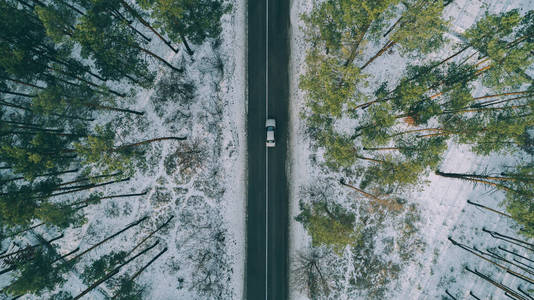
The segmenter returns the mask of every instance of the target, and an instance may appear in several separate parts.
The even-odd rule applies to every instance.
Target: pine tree
[[[117,252],[112,252],[108,254],[104,255],[100,257],[91,264],[86,266],[81,276],[86,284],[89,284],[103,277],[107,273],[112,270],[115,266],[123,262],[127,255],[127,251],[119,251]]]
[[[340,256],[346,246],[354,244],[358,239],[358,233],[354,228],[355,219],[353,214],[349,213],[340,206],[336,204],[329,205],[325,202],[315,202],[310,204],[300,203],[301,212],[295,219],[302,223],[304,227],[308,230],[312,237],[312,245],[315,247],[323,245],[330,246]]]
[[[109,123],[107,126],[96,126],[96,135],[92,136],[88,136],[86,141],[74,144],[75,150],[83,159],[84,164],[89,165],[93,165],[104,172],[110,174],[118,171],[126,176],[132,173],[132,165],[135,159],[143,152],[138,151],[139,146],[163,140],[183,140],[186,138],[180,137],[162,137],[129,144],[125,144],[118,146],[114,146],[115,133],[111,128]]]
[[[534,195],[534,176],[532,163],[526,165],[517,167],[515,171],[509,173],[503,176],[496,176],[481,174],[448,173],[437,171],[436,174],[444,177],[455,178],[471,182],[476,184],[480,184],[506,192],[506,198],[505,203],[507,211],[515,221],[524,226],[523,230],[519,232],[529,237],[534,237],[534,208],[531,200]]]
[[[124,24],[115,20],[108,14],[97,11],[88,11],[85,16],[82,16],[76,26],[76,31],[72,38],[82,46],[81,55],[84,58],[92,58],[100,74],[105,77],[112,80],[119,80],[126,78],[134,83],[138,83],[150,85],[153,79],[153,75],[148,69],[147,63],[141,58],[142,48],[139,43]],[[115,47],[108,47],[111,43]]]
[[[489,61],[488,65],[480,69],[480,74],[482,74],[482,82],[487,86],[496,90],[512,88],[517,89],[523,84],[527,83],[531,83],[532,79],[526,75],[526,68],[532,64],[533,60],[531,53],[534,48],[534,41],[531,36],[534,26],[534,18],[532,13],[528,14],[521,18],[517,10],[513,10],[499,15],[487,15],[464,33],[469,45],[474,48]]]
[[[365,42],[364,37],[370,35],[366,38],[370,39],[379,32],[391,15],[392,11],[391,8],[398,4],[399,0],[363,1],[344,0],[342,1],[326,1],[319,4],[307,15],[301,16],[306,25],[306,33],[308,40],[324,49],[327,54],[345,58],[344,65],[347,66],[353,61],[359,52],[360,46]]]
[[[119,281],[118,285],[119,287],[115,295],[112,299],[127,300],[140,300],[145,299],[142,294],[145,289],[137,284],[126,275],[120,277],[118,281]]]
[[[340,64],[337,59],[328,57],[320,54],[315,50],[311,50],[306,57],[306,63],[309,70],[300,78],[300,88],[306,90],[309,98],[309,103],[307,104],[315,114],[323,114],[338,118],[341,115],[343,106],[346,105],[350,108],[352,105],[353,97],[356,91],[356,86],[359,81],[364,78],[357,67],[351,65],[346,67]]]
[[[444,34],[447,29],[447,23],[440,18],[444,7],[444,0],[430,1],[419,0],[408,6],[401,16],[402,20],[391,33],[389,41],[373,56],[360,68],[363,70],[377,58],[384,54],[388,50],[396,45],[400,45],[402,53],[408,53],[416,51],[423,54],[429,53],[439,48],[445,41]]]
[[[79,299],[104,282],[110,278],[118,273],[122,267],[123,267],[140,256],[143,255],[150,250],[155,247],[158,243],[158,241],[155,242],[155,243],[148,247],[142,250],[142,251],[121,263],[110,271],[105,274],[105,275],[75,297],[73,298],[74,300]]]
[[[58,259],[56,253],[46,250],[42,251],[38,251],[32,260],[22,262],[17,268],[16,279],[7,287],[7,291],[10,295],[33,294],[40,296],[45,291],[50,291],[55,289],[58,285],[61,286],[66,281],[63,275],[68,269],[68,266],[63,264],[54,264]]]
[[[152,13],[152,17],[158,21],[158,25],[166,32],[172,41],[181,40],[191,56],[193,53],[187,41],[188,39],[196,44],[200,44],[208,38],[217,38],[222,30],[220,21],[221,17],[232,8],[222,0],[201,0],[195,1],[179,0],[175,1],[155,0],[137,0],[138,5],[146,9],[151,9]]]

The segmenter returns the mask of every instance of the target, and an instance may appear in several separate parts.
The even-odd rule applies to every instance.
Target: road
[[[260,0],[248,2],[248,99],[247,122],[248,133],[247,142],[248,149],[247,230],[246,286],[246,297],[250,300],[259,300],[263,299],[282,300],[288,298],[288,187],[286,173],[286,159],[288,140],[289,78],[288,74],[289,62],[289,42],[288,38],[289,20],[289,0]],[[265,121],[267,117],[277,119],[276,148],[265,149]]]

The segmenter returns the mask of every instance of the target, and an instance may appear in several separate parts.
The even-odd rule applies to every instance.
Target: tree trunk
[[[141,82],[137,79],[129,75],[122,72],[121,73],[121,74],[131,81],[137,85],[141,85]]]
[[[453,134],[457,134],[452,132],[447,131],[443,131],[439,133],[433,133],[431,134],[419,135],[415,137],[420,138],[433,137],[440,136],[445,136]]]
[[[497,236],[501,238],[499,239],[507,239],[520,243],[524,244],[531,247],[534,247],[534,244],[529,243],[520,239],[515,238],[510,236],[499,233],[499,232],[487,230],[484,226],[482,230],[488,233],[494,237]]]
[[[138,46],[134,46],[138,49],[155,58],[173,70],[180,73],[183,72],[183,69],[179,69],[173,66],[168,62],[164,59],[147,49]]]
[[[511,101],[516,100],[527,98],[531,98],[532,96],[533,95],[529,95],[525,96],[521,96],[507,99],[499,100],[497,99],[475,104],[470,106],[471,107],[484,107],[494,105]]]
[[[529,90],[525,91],[512,92],[496,94],[475,97],[471,100],[478,100],[490,98],[505,96],[519,95],[526,94],[531,94],[534,92],[532,91],[528,91]]]
[[[25,82],[19,80],[8,78],[10,77],[2,77],[3,79],[11,81],[22,85],[38,89],[45,89],[45,87],[38,86],[34,84]]]
[[[91,85],[97,88],[94,88],[86,87],[90,90],[98,94],[105,95],[103,96],[109,95],[105,92],[107,91],[120,97],[125,97],[126,95],[109,89],[105,91],[103,91],[101,87],[93,83],[87,85],[91,86]],[[81,84],[68,81],[54,75],[46,74],[46,76],[54,80],[57,80],[66,84],[73,86],[80,87],[85,87],[81,85]],[[70,96],[66,95],[64,95],[68,98],[70,98]],[[83,82],[84,80],[77,79]],[[90,81],[84,81],[88,83]]]
[[[480,298],[475,295],[471,290],[469,294],[470,294],[470,297],[471,295],[474,299],[478,300],[482,300]]]
[[[72,299],[75,300],[79,299],[104,282],[110,278],[118,273],[122,267],[123,267],[138,257],[144,254],[156,246],[159,242],[160,241],[156,241],[156,242],[139,253],[118,266],[111,271],[107,273],[104,277],[94,283],[89,287],[85,290],[75,297]]]
[[[391,135],[388,137],[393,137],[402,135],[410,133],[420,132],[431,131],[445,131],[441,128],[426,128],[422,129],[417,129],[405,131]]]
[[[81,188],[74,190],[67,191],[49,195],[49,196],[45,197],[48,198],[56,196],[68,194],[85,190],[92,188],[99,187],[115,183],[120,182],[128,181],[131,178],[124,178],[126,179],[117,180],[103,183],[97,184],[92,185],[87,187]],[[43,197],[38,197],[36,198],[40,199]]]
[[[513,255],[524,259],[530,262],[534,263],[534,260],[528,258],[512,251],[506,249],[499,245],[498,248],[499,249],[503,251]]]
[[[120,0],[121,4],[136,18],[146,27],[148,28],[161,40],[172,50],[177,54],[178,50],[173,48],[170,42],[163,38],[163,36],[158,32],[146,21],[141,17],[137,11],[129,5],[126,1],[122,0]]]
[[[191,57],[194,53],[190,47],[188,42],[187,41],[187,40],[183,34],[180,34],[180,39],[181,37],[182,42],[184,45],[188,54],[189,54]]]
[[[380,151],[393,150],[397,150],[408,149],[405,147],[374,147],[376,148],[370,147],[372,148],[363,147],[363,150],[374,151]]]
[[[359,108],[365,109],[373,104],[380,102],[387,102],[387,101],[395,99],[395,97],[389,97],[391,98],[386,98],[378,99],[361,104],[358,105],[354,107],[354,111],[355,110]],[[393,92],[393,91],[389,93],[389,94]]]
[[[460,54],[469,48],[471,46],[466,46],[459,51],[450,56],[438,63],[432,66],[427,70],[426,71],[416,75],[409,79],[409,81],[412,81],[425,74],[426,74],[435,68],[439,66]],[[380,102],[387,101],[394,99],[395,98],[388,98],[384,99],[379,99],[375,100],[362,104],[356,106],[355,109],[362,108],[364,109],[368,107],[373,104]],[[396,90],[394,90],[389,93],[390,94]]]
[[[79,171],[79,169],[71,169],[73,170],[69,170],[58,172],[50,173],[37,175],[34,177],[39,177],[52,176],[64,174],[69,173],[74,173]],[[12,178],[4,180],[0,180],[0,183],[12,182],[13,181],[25,179],[25,177],[14,177],[16,178]]]
[[[446,114],[465,113],[472,112],[491,111],[497,111],[502,110],[515,109],[524,107],[528,107],[531,105],[529,104],[524,104],[520,105],[514,105],[501,107],[483,108],[462,109],[453,111],[445,111],[437,114],[439,115]],[[516,100],[514,99],[508,99],[510,100],[505,100],[507,101]]]
[[[69,204],[69,206],[89,204],[89,203],[106,199],[118,198],[125,197],[130,197],[146,195],[148,193],[146,192],[142,193],[126,194],[124,194],[111,196],[107,196],[94,199],[88,199],[79,201]]]
[[[458,299],[455,297],[446,289],[445,291],[446,295],[450,297],[451,299],[456,300]]]
[[[511,270],[505,266],[504,266],[485,257],[475,252],[474,250],[467,246],[458,242],[457,242],[450,237],[449,236],[449,241],[454,245],[459,247],[471,253],[485,261],[486,261],[503,270],[510,274],[511,274],[528,282],[533,283],[534,283],[534,280],[528,277],[516,272]]]
[[[0,93],[3,93],[12,95],[25,97],[32,98],[36,97],[36,95],[27,94],[23,93],[15,92],[7,90],[0,90]]]
[[[61,133],[62,131],[61,129],[43,128],[34,126],[18,125],[9,125],[14,129],[25,129],[38,131],[43,132]]]
[[[44,125],[43,124],[29,123],[21,122],[6,120],[0,120],[0,123],[12,124],[19,125],[27,126],[29,128],[40,128]],[[60,131],[60,129],[57,129],[57,131]]]
[[[111,151],[119,151],[123,150],[127,148],[133,147],[154,142],[166,140],[185,140],[188,138],[184,137],[162,137],[160,138],[156,138],[143,141],[135,143],[123,145],[121,146],[116,147]]]
[[[498,184],[490,181],[479,179],[473,177],[469,177],[468,174],[448,173],[444,173],[438,170],[434,173],[439,176],[446,177],[460,179],[468,181],[475,183],[481,183],[498,188],[504,190],[508,192],[515,192],[515,191],[501,184]]]
[[[79,9],[70,4],[66,1],[62,0],[59,1],[62,3],[73,10],[74,11],[78,13],[80,15],[85,16],[85,13],[83,12]]]
[[[0,270],[0,275],[14,270],[17,269],[18,265],[14,265],[10,267],[2,270]],[[69,255],[79,250],[78,249],[77,247],[74,251],[70,252],[65,255],[60,257],[57,259],[53,261],[53,263],[63,258],[64,257]],[[30,258],[25,261],[31,261],[35,258],[33,257]],[[37,247],[40,246],[39,244]],[[63,236],[62,234],[61,236]]]
[[[478,51],[476,51],[470,55],[462,61],[460,62],[459,66],[461,66],[465,64],[470,59],[478,53]]]
[[[386,45],[385,44],[381,50],[380,50],[363,65],[360,69],[363,70],[371,63],[377,58],[384,54],[386,51],[395,45],[396,45],[396,42],[390,40]]]
[[[147,268],[154,262],[163,254],[169,249],[166,247],[161,251],[153,258],[139,270],[135,273],[133,274],[129,280],[129,281],[133,281],[136,278]],[[119,295],[117,294],[110,299],[116,299]]]
[[[447,177],[462,178],[479,178],[488,180],[509,181],[521,181],[520,179],[513,177],[505,177],[495,176],[483,175],[475,174],[455,173],[445,173],[438,171],[437,172],[441,173],[437,175],[439,175]]]
[[[66,182],[59,183],[57,186],[63,186],[81,182],[88,181],[94,179],[111,177],[116,176],[121,174],[121,172],[115,172],[117,173],[100,175],[90,177],[78,178],[78,179]]]
[[[441,61],[437,64],[431,67],[431,70],[438,66],[439,66],[448,61],[459,55],[471,47],[469,44],[468,46],[466,46],[450,56]]]
[[[469,200],[467,200],[467,203],[478,207],[483,208],[490,211],[506,217],[511,218],[512,218],[512,216],[508,214],[501,212],[486,206],[473,202]]]
[[[470,269],[466,265],[465,269],[470,272],[487,281],[493,285],[515,297],[519,300],[528,300],[506,286],[497,282],[493,280],[489,277],[479,272],[475,269],[474,271]]]
[[[485,253],[479,250],[476,251],[478,251],[485,254],[488,254],[494,258],[498,259],[507,263],[520,269],[525,272],[531,274],[529,275],[534,275],[534,271],[531,270],[515,263],[505,258],[497,253],[493,252],[489,249],[486,249],[488,253]]]
[[[84,78],[68,72],[54,68],[50,67],[47,69],[59,72],[63,74],[71,77],[79,81],[83,82],[100,90],[104,91],[108,91],[113,94],[119,97],[124,97],[127,95],[111,89],[110,89],[106,87],[105,88],[88,80]]]
[[[41,226],[45,224],[46,223],[41,223],[34,225],[30,227],[24,229],[11,234],[5,237],[8,238],[13,237],[18,235],[19,234],[23,233],[36,228]]]
[[[170,218],[161,225],[159,226],[147,236],[140,241],[133,249],[128,252],[128,256],[130,255],[142,244],[156,233],[162,229],[163,227],[167,226],[174,217],[174,215],[173,214]]]
[[[527,264],[515,258],[512,259],[512,260],[517,263],[527,268],[532,271],[534,271],[534,267]]]
[[[356,191],[362,195],[372,200],[379,202],[383,202],[385,201],[372,194],[366,192],[349,184],[345,183],[344,179],[342,179],[338,182],[343,185],[352,189]]]
[[[385,37],[393,31],[396,26],[400,23],[403,18],[402,16],[383,34],[383,37]]]
[[[345,62],[344,65],[346,67],[353,62],[358,52],[359,45],[360,45],[367,31],[370,26],[370,22],[369,24],[365,25],[360,34],[360,35],[356,41],[352,46],[349,56]]]
[[[68,68],[74,67],[73,66],[71,63],[63,61],[56,57],[48,55],[49,54],[43,54],[52,61],[65,66]],[[104,82],[108,80],[107,79],[102,77],[101,76],[97,74],[92,72],[90,69],[90,67],[82,65],[81,68],[84,72],[89,74],[94,77]],[[74,66],[75,69],[80,69],[80,66]]]
[[[143,221],[149,218],[147,217],[149,216],[144,216],[144,217],[132,223],[131,223],[124,228],[117,232],[111,235],[94,245],[85,250],[69,260],[68,262],[72,262],[89,252],[99,246],[119,235],[124,232],[133,227],[139,224]]]
[[[127,26],[135,33],[142,37],[145,41],[150,42],[151,42],[151,38],[148,37],[138,30],[133,26],[132,25],[132,21],[127,20],[119,11],[115,9],[111,9],[111,14],[116,17],[116,18],[121,20],[126,23]]]
[[[103,110],[115,111],[117,112],[130,113],[138,115],[144,115],[144,112],[137,111],[126,109],[125,109],[114,107],[103,105],[87,103],[82,105],[92,107],[96,109]]]
[[[360,156],[356,156],[358,155],[354,156],[359,159],[360,159],[373,162],[382,164],[386,162],[382,160],[379,160],[371,158]]]
[[[16,255],[23,252],[27,251],[30,249],[37,248],[43,245],[43,243],[38,243],[40,244],[32,245],[31,245],[13,252],[6,254],[0,256],[0,259],[4,259],[11,256]],[[64,237],[63,233],[62,235],[61,233],[60,235],[51,239],[45,242],[50,243],[60,239]],[[36,227],[31,228],[32,229]]]
[[[44,131],[11,131],[9,132],[5,132],[1,134],[3,136],[20,134],[21,135],[35,135]],[[73,134],[65,133],[51,132],[45,131],[47,134],[52,135],[58,136],[73,137],[83,137],[87,135]]]
[[[534,249],[532,248],[530,248],[519,243],[517,243],[513,241],[501,238],[497,236],[492,235],[493,238],[502,240],[506,242],[520,247],[530,251],[534,252]]]
[[[519,292],[523,293],[524,295],[528,297],[529,298],[527,299],[534,300],[534,297],[530,296],[530,294],[528,292],[523,290],[520,285],[517,288]]]
[[[0,105],[2,105],[15,108],[26,111],[32,112],[34,111],[30,108],[19,105],[14,104],[7,102],[3,101],[5,100],[0,100]],[[91,122],[95,120],[91,118],[90,119],[72,116],[64,115],[53,113],[46,113],[50,115],[68,119],[75,119],[83,121],[87,121]]]
[[[24,1],[20,0],[15,0],[19,3],[33,11],[34,7],[35,6],[31,5]]]

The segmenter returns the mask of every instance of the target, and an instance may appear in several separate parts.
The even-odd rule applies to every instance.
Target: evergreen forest
[[[149,145],[167,143],[173,144],[186,143],[192,137],[183,135],[165,136],[154,135],[147,139],[123,140],[110,119],[132,118],[143,119],[145,112],[136,110],[128,105],[137,93],[156,87],[158,71],[170,74],[178,81],[187,79],[183,63],[172,62],[160,53],[182,53],[186,56],[193,56],[196,46],[207,40],[217,40],[221,32],[221,17],[232,8],[221,0],[119,0],[0,0],[0,204],[1,274],[5,274],[0,293],[12,300],[27,295],[52,299],[79,299],[107,281],[111,299],[143,299],[144,286],[135,281],[139,275],[168,250],[160,245],[154,234],[166,227],[174,218],[151,220],[147,215],[123,227],[114,227],[112,233],[102,239],[65,253],[53,243],[64,238],[65,229],[81,227],[87,220],[87,209],[118,198],[122,201],[144,196],[146,192],[133,193],[125,188],[118,194],[102,194],[101,188],[115,185],[117,190],[130,180],[136,169],[145,162],[145,151]],[[137,226],[151,226],[150,233],[132,248],[116,249],[98,258],[78,272],[73,270],[83,257],[93,254],[112,239],[118,240]],[[118,276],[119,270],[142,255],[151,258],[134,272]],[[77,293],[63,286],[72,274],[78,274],[87,289]],[[183,83],[181,93],[190,93],[191,86]],[[36,232],[37,229],[52,234],[46,237]],[[24,242],[24,236],[32,236],[33,243]]]
[[[508,240],[524,246],[534,235],[534,84],[532,68],[534,61],[534,12],[515,9],[496,14],[487,12],[463,32],[455,31],[443,13],[455,0],[372,0],[327,0],[315,3],[301,18],[307,46],[304,71],[299,80],[299,87],[305,96],[303,108],[300,113],[307,136],[311,141],[313,157],[319,162],[322,174],[333,174],[331,180],[316,187],[307,187],[301,192],[300,213],[296,218],[311,235],[311,248],[296,257],[296,284],[311,299],[333,299],[343,294],[335,284],[349,280],[341,275],[350,268],[355,275],[345,284],[363,293],[358,296],[368,299],[384,299],[387,292],[383,287],[398,278],[400,266],[374,258],[375,236],[372,228],[399,214],[404,210],[406,196],[424,186],[429,175],[470,183],[474,187],[484,187],[486,191],[503,197],[500,208],[491,208],[482,203],[468,202],[498,218],[512,219],[517,237]],[[442,169],[447,152],[452,147],[460,146],[481,157],[502,157],[504,162],[498,170],[493,169],[482,172],[446,171]],[[477,251],[451,238],[452,243],[493,262],[504,263],[500,255]],[[359,199],[345,202],[332,190],[331,185],[338,185],[356,194]],[[329,266],[334,260],[329,252],[342,259],[352,255],[351,266],[340,265],[338,274]],[[526,295],[514,289],[504,291],[513,299],[532,299],[532,289]],[[415,254],[414,242],[405,241],[398,250],[402,255],[404,247]],[[523,283],[534,283],[530,266],[527,274],[520,274]],[[452,295],[443,289],[443,299],[462,299]],[[385,73],[390,73],[398,79],[387,81]],[[517,272],[516,265],[503,271]],[[497,238],[499,233],[491,232]]]

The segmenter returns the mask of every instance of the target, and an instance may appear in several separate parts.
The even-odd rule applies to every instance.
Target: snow
[[[420,219],[416,222],[417,232],[411,239],[423,242],[423,247],[414,248],[413,257],[402,265],[400,279],[389,285],[386,299],[441,299],[447,289],[461,299],[468,298],[470,289],[481,299],[501,299],[505,297],[498,289],[472,274],[462,270],[465,265],[476,268],[495,279],[515,288],[519,284],[524,283],[486,263],[469,253],[453,245],[447,240],[449,236],[470,246],[474,245],[483,251],[488,247],[495,248],[499,245],[510,248],[508,244],[494,239],[482,231],[482,227],[517,237],[517,225],[509,219],[467,204],[469,200],[503,211],[499,205],[503,199],[502,193],[489,190],[485,187],[456,179],[444,178],[430,173],[423,184],[401,196],[410,203],[416,205]],[[302,29],[304,25],[300,18],[302,14],[309,12],[317,1],[293,0],[291,4],[291,50],[290,81],[291,125],[290,131],[291,153],[290,177],[291,181],[290,202],[290,258],[294,259],[298,253],[308,248],[312,240],[301,224],[293,218],[300,213],[298,204],[302,187],[322,181],[335,182],[342,175],[320,167],[322,156],[321,150],[314,149],[305,132],[305,125],[300,117],[304,107],[305,94],[298,88],[298,77],[305,72],[305,54],[310,45],[306,44]],[[486,1],[478,0],[456,0],[445,9],[443,17],[450,20],[452,32],[449,45],[426,59],[445,57],[454,52],[452,46],[458,42],[457,34],[462,33],[487,12],[494,13],[519,8],[522,13],[534,8],[534,2],[528,0]],[[485,157],[475,155],[465,146],[451,144],[440,167],[440,171],[477,173],[497,170],[504,165],[514,163],[515,157],[502,154],[496,154]],[[393,86],[401,76],[398,71],[404,69],[410,57],[401,57],[395,49],[376,60],[365,71],[372,75],[369,79],[371,89],[386,80]],[[369,298],[362,294],[351,294],[348,281],[352,273],[353,257],[346,251],[343,256],[327,262],[334,273],[331,279],[339,285],[332,299],[346,299]],[[346,205],[349,194],[340,185],[332,184],[338,204]],[[336,131],[347,132],[356,125],[348,120],[336,121]],[[309,299],[306,295],[299,291],[291,280],[290,298],[297,300]],[[385,41],[374,45],[368,45],[359,63],[365,62],[365,57],[370,57]],[[376,242],[385,236],[395,236],[395,232],[386,228],[376,238]],[[475,94],[484,94],[486,90],[476,87]],[[523,254],[524,250],[513,247]],[[465,58],[472,53],[463,53]],[[377,247],[376,252],[382,251]]]
[[[233,274],[231,283],[234,293],[232,299],[243,299],[244,292],[245,256],[245,231],[246,202],[245,198],[246,192],[246,122],[246,77],[246,6],[245,1],[239,0],[234,2],[234,12],[229,20],[224,19],[225,23],[223,34],[222,57],[227,63],[227,74],[221,82],[221,89],[223,93],[223,98],[227,101],[225,107],[226,118],[223,127],[235,129],[231,131],[225,131],[226,135],[223,136],[223,144],[233,145],[233,148],[223,148],[223,157],[227,157],[224,166],[226,192],[223,199],[225,206],[223,212],[233,241],[228,244],[228,253],[233,257]],[[233,71],[228,70],[232,68],[229,64],[233,64]],[[228,24],[232,24],[231,28]]]
[[[63,255],[79,246],[82,251],[144,216],[150,218],[83,256],[62,289],[76,295],[87,287],[79,277],[84,267],[111,251],[128,251],[173,214],[175,218],[162,230],[140,247],[137,252],[159,239],[157,247],[125,267],[114,279],[124,274],[133,274],[165,247],[169,250],[138,277],[135,281],[146,288],[143,295],[145,299],[209,299],[219,297],[226,299],[243,299],[246,201],[245,196],[246,175],[245,92],[246,37],[245,33],[246,1],[231,0],[232,10],[222,18],[221,41],[207,40],[201,45],[191,45],[195,53],[191,58],[182,49],[176,54],[155,37],[149,47],[174,65],[186,68],[184,74],[171,74],[168,68],[152,62],[151,67],[157,71],[156,86],[149,90],[135,87],[136,97],[121,100],[118,106],[144,111],[144,116],[121,115],[105,113],[99,114],[95,123],[100,125],[110,120],[118,137],[118,144],[165,136],[187,136],[187,141],[161,141],[145,146],[147,156],[137,163],[135,173],[129,181],[95,189],[105,195],[147,192],[145,196],[108,199],[84,209],[88,222],[81,227],[66,230],[65,237],[56,243]],[[88,295],[89,299],[104,299],[113,294],[114,285],[109,281]],[[188,146],[200,151],[199,160],[180,161],[181,151]],[[213,294],[203,291],[199,284],[204,284],[205,275],[213,285]],[[126,92],[133,87],[120,82],[111,87]],[[35,231],[48,237],[54,234],[37,227]],[[25,296],[20,299],[38,299],[38,297]],[[190,86],[194,87],[190,93],[183,91]],[[136,26],[143,32],[149,34],[144,27]],[[172,90],[179,86],[182,90]]]

